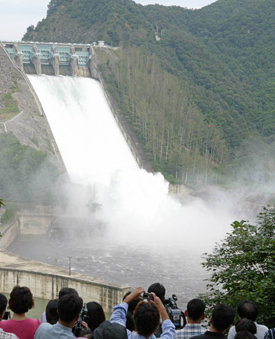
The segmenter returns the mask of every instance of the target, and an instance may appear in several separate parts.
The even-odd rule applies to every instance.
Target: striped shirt
[[[11,333],[5,332],[0,328],[0,339],[18,339],[18,338],[15,334]]]
[[[200,335],[206,332],[206,328],[205,330],[200,324],[187,324],[183,329],[179,330],[176,331],[176,339],[188,339],[194,336]]]
[[[273,329],[269,329],[265,334],[265,335],[264,339],[275,339],[275,328],[271,328]]]

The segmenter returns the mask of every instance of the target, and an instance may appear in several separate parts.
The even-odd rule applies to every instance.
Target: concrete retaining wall
[[[76,289],[85,302],[91,301],[95,301],[101,304],[104,310],[107,314],[111,314],[113,306],[121,302],[123,295],[130,289],[127,287],[114,286],[102,283],[97,283],[68,276],[56,275],[38,272],[26,271],[10,268],[0,268],[0,291],[9,294],[13,286],[17,285],[24,286],[28,286],[31,290],[34,296],[34,297],[44,299],[52,299],[57,298],[59,290],[64,287],[70,287]],[[43,263],[41,268],[43,270]]]
[[[3,250],[8,248],[9,246],[15,239],[20,232],[20,229],[18,220],[16,220],[12,222],[12,223],[5,226],[3,230],[2,228],[1,231],[2,237],[0,237],[0,249]]]
[[[2,237],[0,239],[0,292],[9,294],[12,289],[15,285],[28,286],[36,298],[49,300],[57,297],[59,290],[63,287],[71,287],[76,289],[85,302],[91,301],[95,301],[101,304],[105,312],[109,315],[112,311],[113,306],[121,302],[123,296],[130,288],[127,286],[116,285],[116,284],[80,274],[72,271],[70,276],[64,269],[39,262],[20,257],[5,251],[17,236],[22,233],[26,234],[34,234],[34,229],[27,223],[20,224],[20,216],[16,220],[1,230]],[[45,226],[41,231],[45,231]]]
[[[53,216],[46,216],[40,215],[42,216],[34,215],[24,215],[22,214],[18,216],[20,228],[20,234],[25,235],[31,235],[46,234],[54,218]]]

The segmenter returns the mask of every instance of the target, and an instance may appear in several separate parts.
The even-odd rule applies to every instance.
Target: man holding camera
[[[184,327],[186,323],[186,321],[184,313],[178,307],[176,302],[177,298],[175,294],[173,294],[171,298],[165,298],[165,292],[166,292],[165,288],[162,284],[158,283],[152,283],[148,288],[148,292],[151,293],[155,293],[160,299],[165,307],[170,319],[173,323],[174,324],[176,329],[180,329]],[[162,330],[160,325],[154,335],[158,338],[161,336]]]
[[[0,295],[0,320],[1,322],[5,314],[7,305],[7,299],[5,295],[1,294]],[[15,334],[6,332],[1,329],[0,327],[0,339],[18,339],[18,338]]]
[[[154,334],[158,327],[160,323],[160,317],[162,320],[162,331],[161,338],[166,339],[171,339],[175,338],[175,326],[171,321],[164,306],[159,297],[158,297],[153,293],[149,294],[145,294],[143,299],[144,289],[141,287],[139,287],[134,290],[127,296],[125,298],[123,302],[115,307],[110,320],[111,322],[119,324],[126,328],[126,316],[128,308],[128,304],[133,300],[140,298],[142,298],[135,309],[134,314],[134,321],[137,333],[134,333],[128,330],[127,331],[128,338],[133,339],[140,339],[147,338],[154,339],[156,338]]]

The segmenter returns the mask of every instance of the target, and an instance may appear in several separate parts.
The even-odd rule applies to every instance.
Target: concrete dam
[[[79,214],[83,217],[83,211],[90,213],[89,203],[93,198],[100,206],[94,214],[100,229],[83,226],[76,222],[70,230],[71,237],[65,241],[45,240],[46,250],[42,253],[42,238],[29,245],[23,242],[19,253],[20,246],[14,247],[19,255],[62,267],[66,267],[69,255],[77,264],[76,271],[104,280],[111,281],[119,286],[114,289],[107,284],[100,292],[94,288],[96,300],[104,304],[106,310],[110,311],[112,305],[121,299],[125,284],[132,286],[148,286],[154,281],[162,281],[169,289],[168,294],[175,293],[182,299],[188,299],[194,292],[194,282],[199,282],[195,291],[202,291],[205,275],[199,264],[201,253],[207,251],[212,244],[223,236],[233,218],[226,206],[221,206],[222,198],[218,201],[213,214],[212,206],[198,198],[184,204],[169,194],[169,185],[160,173],[156,174],[144,170],[145,166],[129,158],[129,147],[136,160],[141,158],[135,150],[137,145],[134,138],[132,139],[104,86],[104,81],[98,71],[97,78],[99,82],[89,78],[97,71],[97,49],[105,46],[62,44],[26,43],[6,43],[0,44],[0,70],[10,67],[9,73],[18,75],[18,86],[29,84],[42,106],[43,114],[34,111],[32,106],[27,112],[29,102],[23,106],[25,95],[21,96],[18,101],[22,113],[15,119],[6,124],[8,132],[13,132],[34,147],[32,133],[44,137],[42,129],[26,129],[42,123],[48,123],[69,174],[74,173],[78,181],[70,195],[77,198],[78,205],[70,205],[70,210],[75,217]],[[14,265],[13,260],[5,266],[6,258],[0,251],[0,266],[6,268],[0,272],[1,289],[7,291],[11,283],[25,283],[33,287],[46,283],[46,288],[37,290],[37,296],[45,297],[43,290],[49,291],[48,297],[54,296],[59,287],[65,285],[77,286],[81,293],[88,289],[84,282],[78,287],[78,279],[73,281],[69,275],[63,274],[59,282],[59,274],[51,267],[48,276],[34,277],[27,283],[31,274],[24,274],[27,266],[10,269]],[[35,217],[22,213],[20,228],[16,225],[9,230],[10,238],[23,230],[30,232]],[[83,182],[88,184],[88,189],[76,195],[77,189]],[[43,269],[38,265],[31,266],[35,274]],[[39,246],[30,255],[25,252],[35,245]],[[119,145],[123,144],[127,160],[123,155]],[[76,76],[36,76],[40,74]],[[114,126],[114,118],[117,122],[116,133]],[[203,240],[197,247],[198,237]],[[14,85],[10,76],[10,89]],[[1,62],[7,63],[1,69]],[[40,147],[40,138],[37,142]]]
[[[119,113],[113,100],[107,92],[104,80],[97,67],[97,57],[96,53],[98,49],[110,49],[114,50],[118,48],[108,46],[102,41],[94,42],[90,44],[64,43],[48,42],[2,42],[1,45],[9,57],[10,60],[23,76],[25,80],[29,85],[38,106],[40,106],[40,115],[44,115],[42,108],[36,94],[33,90],[28,78],[24,75],[32,75],[69,76],[76,77],[93,78],[99,81],[111,110],[123,136],[127,143],[139,166],[146,169],[148,171],[152,171],[151,163],[147,158],[136,136],[132,131],[123,115]],[[58,155],[60,164],[62,161],[61,157]]]
[[[0,70],[1,74],[0,85],[0,105],[2,94],[11,93],[10,88],[17,88],[14,97],[18,103],[20,113],[7,120],[1,115],[1,122],[5,128],[0,133],[13,133],[23,144],[40,147],[44,138],[46,146],[42,150],[47,150],[57,162],[64,163],[59,152],[60,146],[56,144],[55,137],[52,133],[52,126],[48,125],[49,120],[39,97],[32,85],[30,79],[27,75],[54,75],[50,79],[55,82],[62,79],[72,81],[93,81],[100,88],[99,82],[87,78],[95,77],[95,60],[94,49],[104,47],[103,41],[92,45],[70,44],[26,43],[5,42],[0,44]],[[103,279],[97,279],[82,273],[70,272],[61,268],[45,264],[14,255],[5,251],[17,237],[26,235],[30,236],[45,235],[55,218],[51,207],[49,213],[35,213],[35,205],[26,213],[18,211],[15,222],[4,227],[1,231],[0,244],[0,290],[8,294],[15,284],[30,286],[35,297],[48,299],[55,298],[60,288],[67,286],[76,288],[87,302],[92,299],[101,304],[106,312],[110,314],[113,305],[120,302],[124,293],[130,288],[123,284],[115,284]],[[30,141],[37,137],[36,145]],[[65,77],[56,77],[59,75],[68,75]],[[72,100],[75,93],[70,93]],[[43,76],[36,77],[42,80]],[[63,122],[67,123],[65,118]]]
[[[6,42],[2,44],[13,60],[21,70],[28,74],[35,74],[39,75],[43,74],[50,75],[61,75],[74,76],[89,77],[93,75],[94,61],[94,48],[108,47],[104,45],[104,41],[99,41],[98,43],[88,44],[82,44],[35,42]]]

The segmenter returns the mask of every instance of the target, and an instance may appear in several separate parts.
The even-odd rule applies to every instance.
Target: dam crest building
[[[65,75],[74,76],[89,77],[93,75],[94,63],[94,59],[95,57],[93,48],[111,48],[104,44],[104,40],[97,43],[87,44],[65,43],[37,42],[2,42],[3,46],[10,56],[16,63],[20,70],[28,74],[35,74],[39,75],[43,74],[50,75]]]

